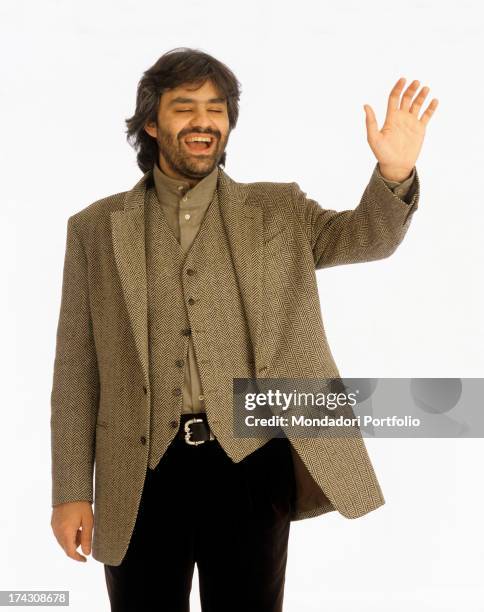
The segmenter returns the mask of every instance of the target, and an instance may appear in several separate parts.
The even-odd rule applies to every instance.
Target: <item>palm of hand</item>
[[[412,98],[417,90],[419,81],[413,81],[404,94],[399,105],[400,94],[404,85],[405,79],[399,79],[390,93],[388,102],[387,113],[383,127],[379,131],[373,110],[369,105],[365,105],[367,132],[367,139],[370,146],[381,166],[388,168],[410,171],[414,166],[422,147],[427,125],[438,104],[438,100],[434,98],[419,119],[418,113],[429,90],[428,86],[424,87],[412,102]]]

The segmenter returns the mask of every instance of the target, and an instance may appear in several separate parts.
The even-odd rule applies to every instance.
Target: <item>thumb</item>
[[[366,124],[368,140],[374,139],[378,133],[378,127],[375,115],[373,109],[368,105],[364,105],[364,107],[366,118]]]
[[[91,553],[92,531],[92,521],[88,518],[82,521],[82,529],[80,535],[80,542],[83,553],[87,555]]]

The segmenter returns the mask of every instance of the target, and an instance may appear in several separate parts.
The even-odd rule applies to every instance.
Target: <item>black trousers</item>
[[[216,439],[194,447],[179,439],[174,440],[154,471],[148,468],[137,519],[128,550],[120,566],[103,565],[112,612],[188,612],[194,564],[197,564],[202,612],[281,612],[282,608],[291,514],[294,508],[296,491],[292,458],[288,440],[284,437],[272,439],[239,463],[232,462]]]

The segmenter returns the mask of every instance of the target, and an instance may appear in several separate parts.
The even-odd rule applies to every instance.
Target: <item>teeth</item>
[[[210,143],[211,142],[211,138],[207,137],[194,137],[187,139],[186,142],[206,142]]]

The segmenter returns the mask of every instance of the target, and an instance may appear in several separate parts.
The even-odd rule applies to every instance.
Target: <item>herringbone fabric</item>
[[[52,392],[52,505],[82,499],[93,500],[92,470],[95,463],[93,555],[98,561],[117,566],[126,552],[136,517],[149,458],[151,427],[151,398],[145,227],[146,198],[153,198],[151,170],[129,191],[98,200],[69,218]],[[335,378],[340,376],[327,342],[321,314],[315,270],[331,266],[375,260],[390,256],[405,236],[419,200],[419,181],[416,170],[408,205],[386,185],[375,169],[356,209],[340,211],[324,209],[293,183],[236,183],[220,168],[217,189],[218,205],[243,306],[254,362],[253,371],[256,377]],[[297,481],[298,503],[292,520],[300,520],[334,510],[351,519],[380,507],[385,501],[361,436],[339,437],[330,435],[318,438],[292,438],[291,443]],[[220,357],[226,350],[222,329],[208,323],[222,320],[229,303],[214,317],[203,306],[211,303],[206,292],[211,285],[209,266],[229,269],[214,223],[194,252],[194,262],[204,270],[206,283],[196,285],[200,302],[190,312],[195,347],[200,350],[202,376],[213,382],[206,399],[206,411],[213,431],[232,460],[240,461],[249,448],[232,437],[230,414],[220,408],[230,377]],[[207,347],[212,347],[211,365],[204,363]],[[164,428],[166,438],[176,433]]]
[[[184,256],[191,247],[199,231],[207,210],[214,196],[218,178],[218,165],[194,185],[180,178],[171,177],[160,169],[157,162],[153,167],[153,180],[161,211],[160,219],[168,224],[171,233],[176,239]],[[184,380],[181,388],[182,396],[182,412],[191,414],[205,412],[205,399],[203,393],[203,388],[194,348],[192,337],[189,333],[187,337],[186,355],[182,365],[177,359],[177,365],[184,368]],[[188,268],[185,274],[197,274],[197,272]]]
[[[249,331],[219,207],[216,191],[194,240],[186,255],[168,227],[153,189],[149,188],[145,202],[147,233],[146,237],[150,379],[152,392],[152,424],[151,428],[149,466],[154,470],[177,431],[169,424],[175,419],[178,423],[183,406],[182,395],[178,393],[183,383],[183,371],[175,365],[177,361],[186,355],[188,339],[182,332],[190,327],[204,394],[209,424],[227,453],[238,461],[263,445],[270,438],[233,438],[233,402],[232,381],[233,377],[254,377],[254,365]],[[192,275],[187,275],[187,270],[193,271]]]

